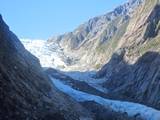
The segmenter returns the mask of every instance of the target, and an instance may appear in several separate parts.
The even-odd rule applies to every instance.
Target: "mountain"
[[[160,109],[160,97],[159,74],[159,70],[160,34],[160,0],[131,0],[126,3],[114,9],[113,11],[101,16],[96,17],[91,19],[87,22],[81,25],[76,29],[72,32],[49,39],[47,43],[53,44],[58,43],[63,50],[63,52],[72,58],[77,60],[75,63],[75,69],[73,66],[73,70],[80,70],[84,69],[87,70],[100,68],[96,75],[97,78],[105,78],[106,82],[102,85],[106,88],[110,90],[109,96],[113,96],[113,98],[118,99],[123,99],[138,102],[152,106],[156,108]],[[108,63],[105,65],[103,64]]]
[[[77,70],[80,69],[95,69],[99,68],[104,64],[107,62],[107,61],[111,56],[115,50],[121,37],[125,34],[126,30],[135,10],[139,6],[142,4],[143,0],[131,0],[126,3],[116,8],[112,11],[104,15],[99,16],[91,19],[87,22],[81,25],[76,29],[72,32],[66,33],[66,34],[55,37],[50,38],[48,41],[51,45],[52,44],[58,43],[64,51],[64,53],[68,55],[70,57],[77,60],[75,64],[77,66],[78,66]],[[75,68],[72,69],[76,69],[76,66]]]
[[[73,99],[59,91],[52,83],[49,77],[46,75],[41,67],[38,59],[26,50],[19,40],[9,29],[9,28],[2,19],[0,15],[0,101],[1,105],[0,110],[0,120],[57,120],[92,120],[92,116],[90,116],[89,112],[79,104],[73,100]]]
[[[15,35],[15,34],[10,31],[9,28],[2,19],[0,15],[0,101],[1,105],[0,110],[0,120],[105,120],[106,118],[112,120],[118,119],[119,120],[142,120],[140,116],[129,116],[125,113],[121,113],[118,111],[114,111],[107,106],[105,107],[101,105],[94,102],[84,102],[80,103],[80,102],[74,100],[66,94],[56,88],[61,87],[61,85],[65,86],[61,88],[67,89],[64,84],[53,84],[58,83],[56,79],[58,78],[66,80],[66,77],[69,81],[67,82],[73,82],[71,78],[59,73],[55,70],[49,69],[47,71],[48,73],[44,72],[44,71],[40,65],[39,60],[24,48],[24,47],[19,40]],[[78,86],[83,84],[91,89],[91,93],[96,91],[95,89],[83,82],[74,82]],[[153,109],[150,109],[151,115],[156,118],[159,118],[159,112]],[[50,71],[52,74],[52,78],[49,74]],[[83,93],[82,97],[88,93]],[[143,110],[148,109],[146,106]],[[82,87],[79,89],[83,89],[83,85]]]
[[[137,8],[129,24],[126,32],[119,41],[118,45],[117,50],[112,56],[110,60],[107,64],[103,66],[101,70],[97,72],[97,77],[103,77],[107,80],[103,85],[109,89],[110,89],[112,96],[115,92],[117,99],[124,99],[133,101],[138,102],[152,106],[156,108],[160,109],[160,84],[159,73],[160,65],[159,67],[160,57],[159,53],[160,43],[160,25],[159,27],[160,19],[160,9],[159,0],[146,0],[141,7]]]

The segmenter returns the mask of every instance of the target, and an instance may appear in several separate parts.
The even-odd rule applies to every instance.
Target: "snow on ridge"
[[[121,101],[115,100],[111,100],[103,98],[102,97],[90,94],[80,91],[74,89],[67,85],[63,84],[60,80],[51,78],[54,85],[61,91],[67,94],[76,100],[80,102],[87,101],[94,101],[102,105],[107,108],[109,107],[115,111],[124,113],[124,112],[128,113],[129,116],[132,116],[139,115],[146,120],[160,120],[160,111],[157,110],[153,108],[143,105],[136,103]]]

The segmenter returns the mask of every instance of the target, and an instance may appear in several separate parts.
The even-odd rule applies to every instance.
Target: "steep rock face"
[[[159,109],[160,109],[160,81],[159,76],[160,76],[159,72],[160,68],[159,63],[160,65],[160,55],[159,53],[151,52],[147,52],[149,53],[145,53],[140,59],[139,57],[138,61],[131,67],[132,71],[127,75],[131,75],[134,77],[130,77],[130,82],[123,84],[124,85],[116,90],[115,88],[115,92],[117,93],[120,93],[121,95],[135,100],[155,107]]]
[[[160,22],[159,14],[160,8],[159,4],[159,0],[145,0],[145,1],[133,14],[133,16],[127,28],[126,32],[119,41],[118,45],[116,49],[116,50],[120,48],[124,48],[128,49],[126,51],[125,58],[128,62],[133,63],[138,59],[138,57],[142,56],[145,52],[150,51],[154,51],[159,52],[159,20]]]
[[[54,37],[48,40],[49,43],[53,43],[58,42],[63,49],[66,54],[68,53],[69,56],[78,59],[79,66],[78,70],[81,66],[84,69],[94,68],[95,69],[100,68],[101,65],[105,63],[110,57],[114,51],[120,38],[121,38],[126,31],[126,29],[134,11],[142,2],[144,0],[130,0],[130,1],[114,9],[115,10],[104,15],[96,17],[81,25],[76,29],[72,32],[56,37]]]
[[[123,99],[130,100],[142,103],[153,106],[160,109],[160,81],[159,76],[160,76],[159,72],[160,68],[159,62],[160,64],[160,54],[155,52],[148,52],[143,55],[143,56],[139,58],[135,64],[128,64],[124,61],[122,53],[119,57],[117,54],[117,59],[115,59],[119,61],[115,61],[114,56],[116,55],[113,55],[113,56],[109,63],[104,66],[101,72],[99,70],[98,77],[105,75],[106,81],[104,84],[105,88],[106,86],[110,92],[109,93],[115,96],[119,99]]]
[[[37,58],[30,54],[24,47],[20,42],[16,36],[11,32],[0,16],[0,101],[1,105],[0,110],[0,119],[3,120],[48,120],[52,119],[57,120],[67,120],[84,119],[86,118],[91,119],[88,112],[75,102],[69,97],[63,94],[53,87],[49,79],[45,74],[42,69]]]
[[[126,33],[122,37],[119,41],[117,48],[116,47],[117,52],[112,56],[110,60],[107,64],[103,66],[101,70],[97,72],[97,77],[105,77],[106,79],[104,86],[110,89],[112,95],[119,96],[117,99],[125,99],[134,101],[139,102],[153,106],[160,109],[160,94],[159,68],[159,51],[160,46],[159,42],[160,38],[159,30],[160,12],[159,0],[146,0],[133,14],[133,16],[128,25]]]

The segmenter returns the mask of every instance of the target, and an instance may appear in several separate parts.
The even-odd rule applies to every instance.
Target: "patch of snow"
[[[109,107],[115,111],[124,113],[128,113],[129,116],[134,116],[138,114],[140,114],[141,117],[147,120],[160,120],[160,111],[157,110],[150,107],[148,107],[144,105],[138,104],[139,103],[126,102],[114,100],[105,99],[99,96],[94,95],[79,91],[74,89],[69,86],[64,84],[59,80],[51,78],[53,82],[53,83],[58,89],[67,94],[76,100],[80,102],[87,101],[94,101],[102,105],[107,108]]]

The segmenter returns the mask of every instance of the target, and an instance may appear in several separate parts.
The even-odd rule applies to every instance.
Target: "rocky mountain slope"
[[[4,22],[0,15],[0,101],[1,105],[0,110],[0,120],[57,120],[92,120],[92,116],[90,116],[89,112],[76,102],[68,96],[63,94],[54,87],[51,81],[47,75],[43,71],[39,63],[39,60],[27,51],[14,34],[10,31],[8,26]]]
[[[143,103],[160,109],[159,78],[159,71],[160,33],[160,0],[130,0],[129,2],[123,5],[118,7],[113,11],[107,14],[91,19],[87,22],[78,27],[77,29],[72,32],[56,37],[53,37],[47,41],[51,44],[58,43],[63,49],[65,53],[74,58],[77,59],[77,68],[73,68],[78,70],[83,69],[98,68],[102,65],[107,62],[97,74],[96,77],[99,78],[105,78],[106,82],[104,83],[104,87],[109,88],[111,93],[119,99],[124,99],[138,102]]]
[[[160,28],[159,24],[160,20],[160,11],[159,0],[146,0],[144,4],[136,10],[128,26],[127,31],[124,35],[120,40],[117,48],[117,52],[113,55],[109,62],[97,73],[97,77],[105,77],[106,81],[104,85],[114,93],[118,96],[118,98],[139,102],[153,106],[160,109],[160,89],[159,68],[160,68],[159,64],[160,60],[159,55],[159,48],[160,34],[159,32]]]
[[[112,11],[104,15],[99,16],[91,19],[87,22],[81,25],[76,29],[72,32],[66,33],[66,34],[55,37],[49,39],[48,42],[53,44],[58,43],[63,49],[65,53],[66,54],[72,58],[77,60],[76,65],[73,69],[84,69],[95,69],[99,68],[108,61],[111,55],[112,55],[116,48],[118,44],[118,42],[125,33],[127,31],[128,25],[132,17],[135,10],[136,8],[142,4],[143,0],[129,0],[128,2],[116,8]]]

